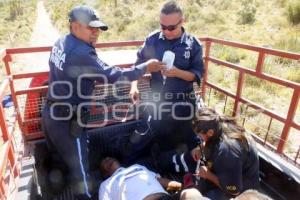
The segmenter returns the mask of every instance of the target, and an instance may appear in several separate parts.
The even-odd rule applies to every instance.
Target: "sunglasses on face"
[[[162,30],[174,31],[182,21],[181,19],[177,24],[173,25],[168,25],[168,26],[161,24],[160,25]]]

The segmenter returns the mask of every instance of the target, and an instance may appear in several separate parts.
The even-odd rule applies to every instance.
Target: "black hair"
[[[166,15],[173,14],[173,13],[177,13],[181,15],[181,16],[183,15],[183,11],[180,5],[177,4],[177,2],[172,0],[173,1],[168,1],[168,2],[164,4],[161,10],[161,14],[162,13]]]
[[[246,136],[245,130],[242,126],[238,125],[235,118],[219,114],[214,110],[210,108],[203,108],[197,112],[192,122],[193,129],[195,133],[206,134],[210,129],[213,130],[215,134],[210,138],[208,140],[205,146],[204,150],[208,157],[210,156],[216,143],[222,140],[227,143],[229,147],[233,147],[232,143],[235,139],[240,142],[245,150],[249,151],[249,145],[248,140]]]

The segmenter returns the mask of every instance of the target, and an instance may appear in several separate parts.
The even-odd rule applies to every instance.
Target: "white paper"
[[[175,54],[171,51],[165,51],[163,57],[162,62],[166,65],[165,69],[168,70],[170,70],[173,66],[175,58]],[[168,77],[164,76],[163,77],[163,85],[165,85],[166,79]]]
[[[166,63],[166,70],[170,70],[173,66],[175,58],[175,54],[171,51],[165,51],[163,57],[162,61],[165,65]]]

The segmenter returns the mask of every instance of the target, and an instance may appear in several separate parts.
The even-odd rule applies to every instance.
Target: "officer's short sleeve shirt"
[[[175,58],[174,65],[179,69],[191,72],[195,74],[196,80],[199,84],[203,71],[202,47],[199,41],[194,37],[186,33],[183,28],[183,33],[181,37],[177,39],[173,40],[168,40],[164,37],[162,33],[157,31],[152,33],[146,38],[145,42],[140,50],[138,51],[136,64],[142,63],[152,58],[162,61],[163,56],[165,51],[171,51],[175,54]],[[189,92],[193,90],[193,82],[184,80],[174,77],[168,77],[164,86],[163,85],[163,78],[160,72],[156,72],[152,74],[151,86],[154,91],[167,92],[177,93],[184,92]]]

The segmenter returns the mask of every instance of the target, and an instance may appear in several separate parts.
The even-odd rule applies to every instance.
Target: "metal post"
[[[261,74],[263,67],[265,57],[265,53],[261,51],[259,53],[256,69],[256,72],[260,74]]]
[[[10,138],[10,136],[8,132],[8,129],[6,121],[4,114],[4,110],[2,104],[3,103],[0,103],[0,126],[2,134],[3,140],[5,142],[9,140]],[[3,102],[2,101],[2,97],[4,94],[6,87],[7,89],[8,84],[8,80],[6,79],[5,79],[2,84],[0,90],[0,102]]]
[[[282,153],[287,139],[288,137],[292,122],[293,122],[294,117],[296,113],[297,108],[299,101],[300,91],[299,89],[295,89],[292,97],[289,109],[287,116],[287,118],[283,128],[279,143],[277,148],[277,152],[280,153]]]
[[[6,72],[8,77],[10,77],[9,81],[9,85],[11,93],[12,98],[14,105],[16,113],[17,121],[18,119],[19,126],[23,133],[23,128],[21,115],[20,113],[19,106],[17,100],[16,94],[13,81],[11,77],[12,74],[11,73],[9,62],[13,61],[12,60],[11,55],[7,54],[4,58],[3,60],[5,64],[5,66]]]
[[[205,50],[204,67],[204,71],[202,83],[202,96],[203,100],[205,100],[206,88],[207,79],[208,75],[208,70],[209,56],[211,44],[211,41],[206,41],[205,46]]]
[[[236,117],[239,105],[240,98],[241,98],[242,91],[244,80],[244,75],[245,75],[243,71],[241,70],[239,70],[239,76],[237,85],[237,89],[236,93],[234,106],[233,111],[233,117]]]

